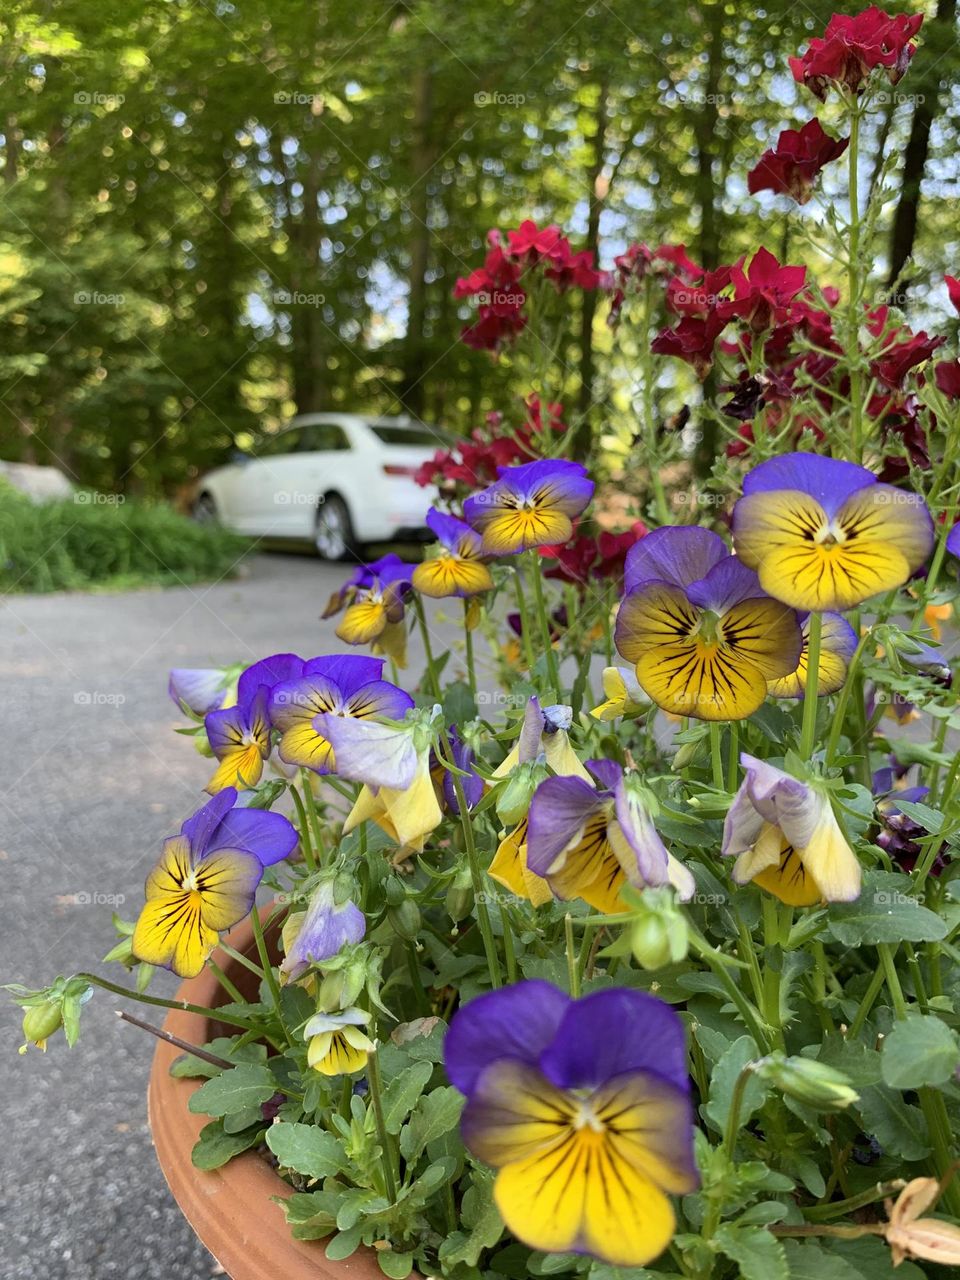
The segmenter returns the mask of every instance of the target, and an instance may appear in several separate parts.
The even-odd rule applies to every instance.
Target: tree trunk
[[[319,260],[323,232],[318,205],[322,165],[315,127],[312,123],[303,131],[301,142],[307,154],[297,176],[302,184],[302,211],[299,219],[292,219],[291,233],[290,314],[292,352],[291,356],[293,395],[298,414],[314,412],[327,408],[327,392],[324,356],[324,331],[321,310],[316,298],[321,294]],[[288,179],[287,190],[291,190],[293,183]]]
[[[900,195],[890,235],[890,262],[886,287],[893,288],[912,254],[919,220],[922,184],[928,155],[931,126],[939,108],[940,88],[944,80],[954,78],[943,74],[951,68],[943,63],[953,46],[957,7],[956,0],[938,0],[937,11],[933,22],[927,29],[929,46],[916,55],[922,66],[914,69],[921,74],[911,78],[910,84],[917,92],[909,138],[905,147]],[[928,72],[922,65],[934,57]]]
[[[410,190],[409,211],[411,222],[408,317],[403,357],[403,373],[400,391],[400,397],[406,409],[415,416],[422,416],[426,399],[424,381],[427,370],[426,315],[427,309],[427,273],[430,249],[428,176],[436,160],[436,149],[431,127],[432,111],[432,73],[428,67],[421,65],[414,71],[412,87],[413,119],[411,169],[413,180]]]
[[[595,364],[594,357],[593,334],[597,297],[596,290],[582,290],[582,303],[580,315],[580,387],[574,456],[581,457],[588,453],[592,434]],[[598,85],[597,99],[591,158],[587,169],[588,217],[585,247],[592,252],[596,264],[599,250],[599,227],[601,211],[606,193],[601,187],[609,122],[608,86],[604,77]]]

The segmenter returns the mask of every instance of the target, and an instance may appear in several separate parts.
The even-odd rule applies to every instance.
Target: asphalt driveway
[[[5,756],[0,793],[0,871],[3,877],[4,922],[0,935],[0,979],[36,987],[61,974],[93,967],[113,944],[111,910],[133,919],[141,906],[143,880],[164,839],[200,804],[209,767],[188,740],[172,732],[179,716],[165,694],[171,666],[219,665],[291,650],[306,656],[343,649],[319,614],[347,570],[299,556],[272,555],[253,558],[248,579],[210,586],[114,595],[13,596],[0,601],[0,689],[3,693]],[[25,1280],[127,1280],[202,1280],[219,1272],[176,1208],[156,1164],[146,1123],[145,1090],[153,1045],[145,1034],[115,1019],[118,1000],[99,990],[84,1011],[82,1041],[70,1052],[59,1034],[45,1055],[35,1051],[18,1058],[20,1012],[0,992],[0,1127],[4,1136],[0,1160],[0,1275]],[[177,984],[172,975],[159,974],[154,991],[168,995]],[[423,658],[412,640],[410,674],[420,673]],[[102,971],[122,982],[122,971],[111,965]],[[437,651],[445,647],[443,628],[438,626]]]

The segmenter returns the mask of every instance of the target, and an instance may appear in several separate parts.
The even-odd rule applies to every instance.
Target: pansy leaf
[[[212,1055],[238,1063],[245,1062],[264,1062],[266,1058],[266,1046],[260,1043],[240,1043],[241,1037],[218,1037],[203,1046]],[[221,1074],[222,1068],[197,1057],[190,1052],[177,1058],[170,1068],[170,1075],[176,1078],[213,1078]]]
[[[861,1090],[859,1101],[856,1105],[862,1120],[864,1132],[876,1139],[884,1150],[894,1152],[904,1161],[913,1161],[925,1158],[931,1151],[925,1117],[919,1108],[905,1103],[901,1095],[890,1088],[882,1085],[874,1085]]]
[[[721,1252],[736,1263],[742,1280],[790,1280],[784,1245],[763,1226],[741,1226],[731,1223],[724,1223],[717,1230],[714,1239]]]
[[[802,1242],[794,1240],[784,1240],[783,1245],[788,1264],[790,1280],[863,1280],[864,1273],[853,1265],[814,1242]]]
[[[400,1136],[400,1149],[405,1159],[411,1163],[417,1160],[430,1142],[447,1134],[457,1126],[465,1100],[457,1089],[446,1085],[422,1097],[411,1117],[409,1123],[403,1127]]]
[[[746,1065],[762,1056],[752,1038],[748,1036],[741,1036],[730,1047],[719,1060],[711,1076],[709,1101],[706,1107],[706,1114],[720,1132],[724,1129],[737,1080]],[[740,1106],[740,1126],[745,1125],[748,1119],[761,1104],[768,1091],[766,1086],[756,1075],[751,1075],[743,1091]]]
[[[325,1253],[327,1258],[332,1261],[338,1261],[350,1257],[356,1250],[360,1244],[363,1230],[362,1226],[356,1226],[348,1231],[341,1231],[334,1235],[327,1246]]]
[[[335,1175],[344,1167],[345,1157],[342,1146],[334,1135],[314,1125],[299,1123],[281,1123],[272,1125],[267,1134],[267,1144],[282,1166],[317,1180]]]
[[[188,1102],[188,1108],[191,1112],[218,1116],[223,1116],[243,1110],[252,1105],[265,1102],[276,1092],[276,1081],[270,1069],[263,1064],[243,1063],[210,1079],[192,1094]]]
[[[382,1272],[392,1280],[406,1280],[413,1268],[414,1257],[413,1253],[400,1253],[390,1249],[380,1249],[375,1252],[378,1263]]]
[[[478,1169],[473,1172],[471,1184],[464,1194],[461,1205],[460,1218],[463,1225],[469,1230],[469,1234],[458,1232],[440,1247],[440,1260],[451,1268],[462,1263],[475,1268],[483,1249],[492,1247],[499,1241],[504,1229],[503,1221],[493,1199],[494,1173],[485,1169]]]
[[[246,1128],[240,1132],[228,1133],[225,1129],[222,1120],[216,1119],[204,1126],[192,1150],[191,1157],[194,1167],[207,1171],[219,1168],[238,1155],[256,1145],[263,1137],[263,1125]]]
[[[431,1077],[433,1070],[432,1064],[425,1062],[411,1064],[392,1079],[383,1091],[383,1112],[387,1133],[398,1134],[403,1123],[418,1101]]]
[[[952,1078],[960,1062],[960,1040],[955,1032],[936,1016],[911,1016],[897,1023],[884,1039],[881,1057],[881,1066],[884,1083],[894,1088],[902,1090],[941,1085]]]
[[[317,1191],[308,1193],[295,1193],[287,1198],[274,1197],[282,1207],[293,1238],[306,1240],[315,1239],[324,1239],[330,1236],[335,1229],[335,1216],[339,1193],[327,1191]]]
[[[875,1237],[863,1237],[856,1239],[832,1241],[829,1249],[858,1270],[861,1275],[869,1280],[923,1280],[927,1273],[906,1260],[894,1267],[891,1251],[885,1242]],[[940,1275],[946,1274],[941,1270]]]
[[[828,932],[842,945],[849,947],[906,941],[936,941],[946,937],[947,925],[938,915],[924,907],[912,893],[910,882],[905,876],[894,873],[878,872],[866,876],[861,896],[854,902],[832,904],[829,913]]]

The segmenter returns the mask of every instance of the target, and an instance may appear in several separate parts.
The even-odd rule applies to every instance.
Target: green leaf
[[[740,1036],[721,1057],[711,1075],[710,1096],[705,1112],[720,1132],[724,1130],[735,1085],[746,1064],[762,1057],[751,1036]],[[751,1076],[743,1092],[740,1110],[740,1126],[744,1125],[752,1114],[762,1103],[768,1091],[767,1086],[755,1076]]]
[[[237,1133],[224,1132],[222,1120],[216,1119],[204,1126],[192,1151],[191,1156],[194,1167],[209,1171],[220,1167],[237,1155],[257,1144],[263,1136],[263,1125]]]
[[[230,1037],[219,1037],[202,1046],[213,1055],[238,1063],[247,1062],[266,1062],[266,1046],[260,1043],[239,1044],[240,1036]],[[177,1058],[170,1068],[170,1075],[176,1078],[213,1078],[221,1074],[223,1069],[190,1053],[186,1053]]]
[[[392,1280],[405,1280],[413,1269],[414,1255],[410,1253],[398,1253],[390,1249],[381,1249],[376,1251],[376,1255],[381,1271]]]
[[[227,1115],[268,1100],[276,1091],[276,1082],[270,1069],[263,1064],[243,1063],[206,1081],[189,1099],[188,1108],[191,1112],[219,1116]]]
[[[828,931],[841,944],[849,947],[906,941],[935,941],[946,937],[947,926],[939,916],[921,905],[911,891],[910,882],[905,876],[893,873],[877,872],[866,877],[862,893],[856,902],[833,904],[829,910]]]
[[[306,1193],[296,1193],[286,1198],[274,1197],[281,1206],[292,1234],[297,1239],[323,1239],[328,1237],[335,1231],[335,1217],[338,1192],[317,1191]]]
[[[741,1280],[789,1280],[786,1256],[781,1242],[763,1227],[757,1226],[740,1227],[732,1223],[724,1223],[717,1229],[714,1239],[718,1248],[738,1265]]]
[[[460,1218],[463,1225],[469,1228],[469,1235],[459,1232],[440,1248],[441,1259],[449,1268],[465,1262],[468,1267],[475,1267],[483,1250],[492,1247],[500,1240],[504,1227],[502,1219],[493,1199],[494,1174],[487,1170],[475,1170],[471,1185],[465,1192],[461,1204]]]
[[[925,1118],[919,1108],[906,1104],[900,1094],[882,1084],[862,1089],[857,1109],[862,1119],[864,1131],[875,1138],[885,1150],[896,1153],[901,1160],[910,1161],[924,1159],[931,1151]]]
[[[416,1161],[430,1142],[446,1134],[457,1126],[465,1100],[458,1090],[449,1086],[443,1086],[422,1097],[411,1117],[410,1122],[403,1127],[400,1136],[400,1148],[405,1159],[411,1162]]]
[[[838,1256],[830,1253],[818,1244],[813,1242],[801,1242],[794,1240],[784,1240],[783,1245],[787,1260],[790,1280],[863,1280],[863,1273],[855,1267]]]
[[[339,1261],[352,1255],[360,1244],[363,1226],[357,1226],[348,1231],[342,1231],[333,1236],[327,1246],[325,1253],[328,1260]]]
[[[884,1039],[881,1058],[881,1066],[884,1083],[896,1089],[915,1089],[927,1085],[942,1085],[951,1078],[960,1062],[960,1040],[955,1032],[935,1016],[913,1015],[895,1025]]]
[[[385,1089],[383,1095],[383,1107],[385,1124],[388,1133],[397,1134],[403,1123],[414,1107],[422,1094],[433,1073],[433,1065],[428,1062],[418,1062],[409,1066],[392,1079]]]
[[[341,1144],[333,1134],[312,1124],[282,1122],[273,1124],[267,1132],[267,1144],[282,1166],[317,1180],[322,1180],[339,1172],[344,1166],[344,1155]]]

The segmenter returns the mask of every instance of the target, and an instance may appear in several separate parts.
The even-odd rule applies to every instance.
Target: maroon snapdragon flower
[[[814,118],[799,130],[788,129],[781,132],[775,148],[767,150],[747,178],[748,191],[753,194],[766,189],[791,196],[801,205],[806,203],[813,193],[816,178],[824,166],[844,153],[848,146],[850,139],[834,139],[824,131],[818,119]]]
[[[726,320],[719,315],[716,309],[703,316],[692,315],[683,317],[675,328],[663,328],[651,342],[651,353],[677,356],[691,364],[701,381],[706,377],[713,363],[716,341],[726,324]]]
[[[564,546],[540,547],[540,553],[545,559],[555,560],[556,564],[545,570],[545,577],[560,580],[584,588],[595,578],[622,578],[627,551],[649,531],[643,521],[636,521],[628,530],[618,533],[603,531],[596,537],[575,532],[574,538]]]
[[[744,271],[745,257],[731,269],[732,297],[721,301],[716,309],[723,322],[736,318],[743,319],[756,334],[788,320],[791,303],[804,288],[806,281],[806,267],[781,265],[773,254],[761,246]]]
[[[859,95],[873,68],[884,68],[891,84],[899,83],[917,47],[912,42],[923,21],[923,14],[890,16],[874,5],[854,16],[836,14],[832,16],[823,37],[813,39],[802,57],[790,57],[789,62],[796,81],[806,86],[823,101],[831,84]]]
[[[934,367],[934,377],[936,385],[943,395],[952,400],[960,399],[960,360],[941,361]]]
[[[954,308],[960,313],[960,278],[954,277],[949,275],[945,275],[944,280],[947,288],[949,299]]]
[[[913,334],[904,326],[893,330],[880,354],[870,365],[871,375],[884,386],[892,390],[902,389],[906,375],[909,371],[927,360],[946,340],[942,337],[930,337],[923,331]],[[903,332],[909,335],[904,341],[895,341]]]
[[[663,244],[652,250],[645,244],[640,242],[630,245],[625,253],[614,258],[614,271],[609,279],[609,286],[612,290],[607,323],[612,327],[618,323],[624,301],[630,288],[641,282],[649,273],[663,279],[675,276],[692,281],[702,275],[702,269],[687,256],[685,244]]]

